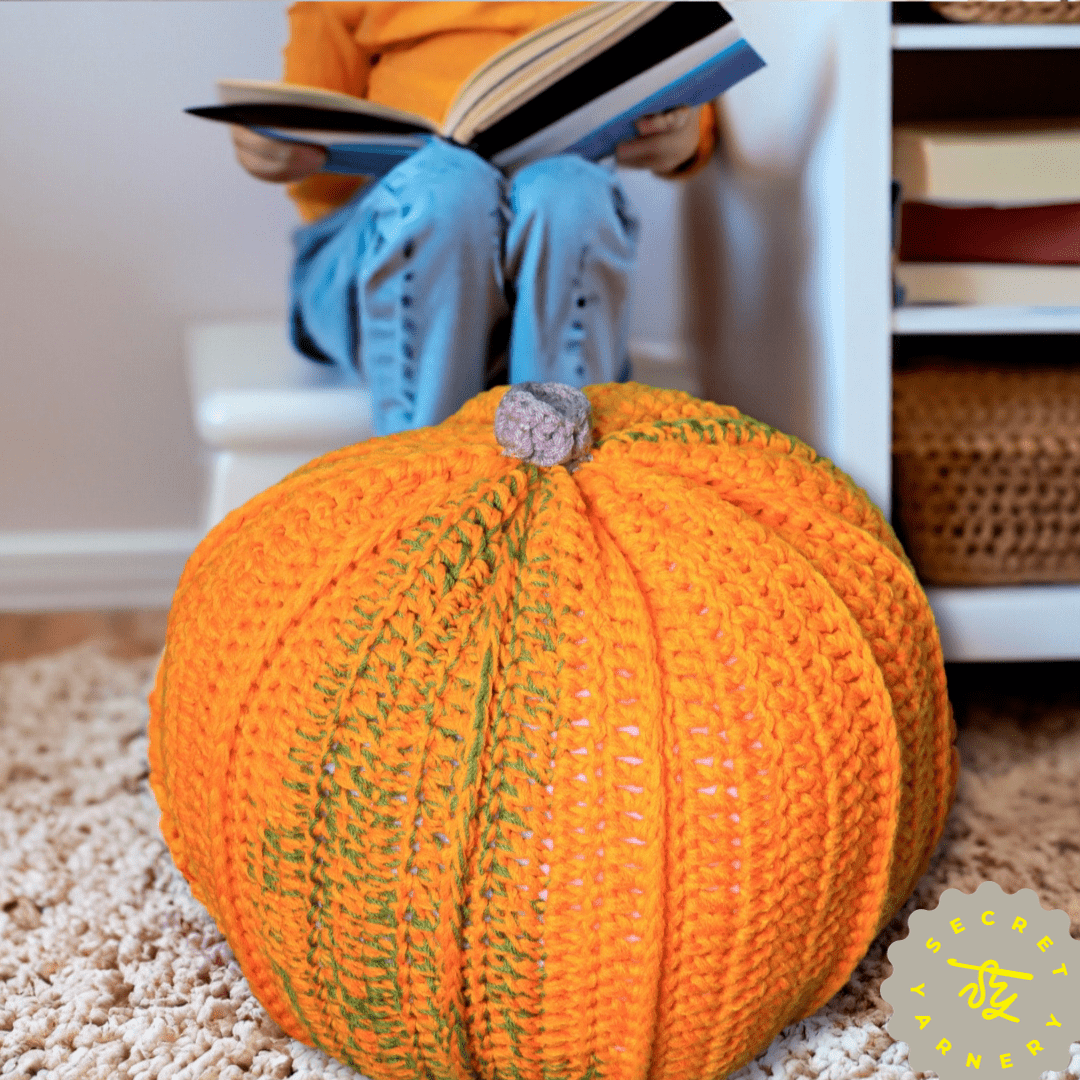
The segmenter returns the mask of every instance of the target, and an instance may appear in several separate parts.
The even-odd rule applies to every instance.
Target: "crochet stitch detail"
[[[506,456],[517,457],[523,461],[546,467],[562,464],[571,469],[587,458],[592,444],[591,421],[591,407],[588,398],[578,389],[556,382],[539,383],[527,382],[513,386],[505,393],[496,410],[494,421],[494,433]]]
[[[445,423],[341,448],[316,459],[228,515],[194,551],[178,584],[150,707],[150,777],[172,857],[227,939],[254,993],[282,1029],[374,1080],[704,1080],[730,1075],[842,988],[876,935],[910,895],[943,831],[959,768],[940,645],[927,599],[889,524],[852,480],[803,444],[727,407],[631,383],[585,387],[592,414],[563,428],[592,438],[589,465],[573,471],[522,460],[496,441],[496,412],[510,387],[481,393]],[[536,414],[576,391],[518,386]],[[520,454],[535,453],[528,412],[516,414]]]

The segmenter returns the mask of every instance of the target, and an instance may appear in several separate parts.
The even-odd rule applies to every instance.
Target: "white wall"
[[[184,325],[211,317],[281,315],[294,211],[280,189],[251,180],[234,164],[225,130],[182,114],[185,106],[210,101],[219,75],[276,78],[286,34],[285,2],[241,0],[51,0],[0,4],[0,498],[0,608],[164,600],[197,533],[202,483],[200,452],[191,424],[182,352]],[[769,420],[769,401],[787,401],[790,430],[803,433],[796,402],[814,366],[814,317],[795,321],[810,337],[795,368],[767,312],[802,309],[801,274],[782,274],[786,246],[806,227],[799,175],[806,162],[783,156],[805,125],[806,93],[826,49],[833,4],[731,4],[771,66],[731,94],[732,116],[743,119],[743,154],[781,176],[762,202],[745,183],[706,177],[698,186],[697,210],[712,214],[720,199],[724,250],[740,252],[721,289],[707,281],[687,310],[697,314],[698,349],[715,393]],[[679,354],[685,318],[679,281],[689,192],[638,173],[626,182],[644,222],[632,333],[657,354]],[[701,345],[701,312],[713,313],[720,330]],[[139,565],[143,584],[125,589],[123,575]],[[754,290],[744,293],[733,281],[756,274]],[[813,31],[802,48],[794,28],[804,23]]]
[[[767,59],[767,68],[730,91],[722,101],[725,140],[712,169],[694,183],[685,206],[684,232],[697,291],[689,332],[707,396],[733,404],[755,417],[814,443],[824,428],[819,381],[828,319],[827,297],[830,292],[821,258],[830,236],[813,225],[815,196],[842,181],[842,176],[819,182],[820,145],[830,137],[829,122],[834,116],[833,55],[837,23],[844,4],[823,2],[793,4],[784,0],[736,0],[728,5],[747,36]]]
[[[805,440],[854,477],[877,505],[888,512],[890,462],[888,216],[890,95],[889,4],[788,0],[729,0],[728,5],[747,37],[767,60],[767,68],[730,90],[721,101],[727,135],[712,167],[689,183],[681,208],[683,249],[679,261],[688,279],[687,347],[699,369],[705,396],[738,406],[742,411]]]
[[[189,416],[181,353],[183,325],[190,319],[217,314],[260,314],[280,308],[286,264],[285,237],[292,219],[279,191],[251,182],[232,164],[225,131],[184,115],[183,108],[213,98],[213,79],[224,72],[271,78],[277,73],[285,23],[282,3],[183,2],[51,2],[0,5],[0,93],[4,166],[0,171],[0,456],[0,531],[161,529],[191,526],[197,521],[198,454]]]

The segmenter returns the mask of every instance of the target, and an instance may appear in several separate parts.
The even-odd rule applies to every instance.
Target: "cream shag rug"
[[[88,644],[54,656],[0,665],[0,1077],[237,1080],[242,1077],[347,1078],[357,1074],[285,1036],[254,1000],[228,947],[174,868],[157,831],[157,809],[147,783],[147,697],[155,660],[112,660],[101,645]],[[930,907],[948,886],[971,892],[987,877],[1009,891],[1032,887],[1046,907],[1064,908],[1080,938],[1080,707],[1065,705],[1026,715],[1023,701],[967,709],[961,740],[964,765],[958,801],[941,848],[915,897],[877,940],[845,989],[813,1017],[790,1027],[737,1079],[886,1077],[890,1080],[915,1080],[904,1043],[894,1043],[883,1028],[889,1015],[878,991],[890,968],[884,956],[891,941],[905,933],[906,916],[915,906]],[[1044,1075],[1080,1080],[1080,1045],[1074,1044],[1070,1071]]]

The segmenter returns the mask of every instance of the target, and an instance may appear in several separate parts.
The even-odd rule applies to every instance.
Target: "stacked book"
[[[893,134],[893,173],[902,193],[895,281],[906,304],[940,303],[1039,306],[1080,306],[1080,119],[1073,121],[932,123],[896,127]]]

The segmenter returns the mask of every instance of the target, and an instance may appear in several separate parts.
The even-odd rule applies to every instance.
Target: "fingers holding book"
[[[665,112],[642,117],[635,123],[639,136],[619,145],[616,151],[616,158],[619,165],[630,168],[646,168],[661,176],[675,171],[695,156],[699,140],[699,108],[682,106]]]
[[[642,117],[636,122],[637,133],[642,136],[681,130],[687,126],[692,114],[697,112],[686,105],[662,112]]]
[[[268,182],[287,183],[303,179],[319,171],[326,160],[327,150],[315,145],[289,142],[268,137],[240,125],[232,125],[231,129],[235,152],[240,165],[252,176]]]

